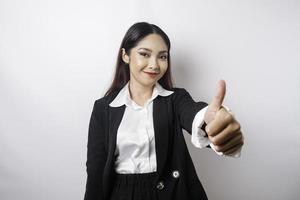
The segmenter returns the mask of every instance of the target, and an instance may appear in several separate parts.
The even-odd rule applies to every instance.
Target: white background
[[[198,149],[191,145],[190,136],[185,134],[188,145],[198,174],[210,200],[250,200],[281,199],[294,200],[299,199],[300,137],[299,128],[300,120],[300,58],[300,5],[299,1],[269,1],[265,0],[255,1],[187,1],[160,1],[134,0],[128,1],[72,0],[0,0],[0,200],[83,200],[86,180],[85,166],[88,123],[94,100],[102,97],[111,82],[119,46],[126,31],[134,22],[145,21],[159,25],[170,36],[173,75],[176,87],[185,87],[195,100],[209,102],[214,94],[217,81],[222,78],[227,81],[227,93],[224,104],[230,107],[241,124],[246,143],[242,151],[242,157],[238,159],[218,157],[211,149]]]

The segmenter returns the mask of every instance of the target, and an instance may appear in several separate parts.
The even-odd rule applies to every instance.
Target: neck
[[[129,91],[132,99],[147,99],[151,98],[154,86],[155,85],[148,86],[144,86],[140,84],[130,81],[129,82]]]

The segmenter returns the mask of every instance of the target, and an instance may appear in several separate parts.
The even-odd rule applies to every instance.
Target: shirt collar
[[[120,90],[118,94],[115,98],[109,105],[109,106],[114,107],[118,107],[124,105],[132,105],[134,102],[131,100],[129,90],[129,80],[124,87]],[[168,96],[172,94],[173,92],[174,91],[167,90],[162,87],[157,81],[153,89],[152,96],[148,101],[149,102],[156,98],[158,95],[163,96]]]

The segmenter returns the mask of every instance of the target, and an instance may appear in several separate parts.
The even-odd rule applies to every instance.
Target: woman
[[[170,43],[168,36],[156,25],[145,22],[140,22],[132,25],[126,33],[120,47],[119,51],[114,79],[105,96],[95,101],[89,124],[87,163],[87,180],[84,200],[135,200],[139,199],[148,200],[161,199],[165,200],[178,199],[208,199],[197,175],[186,145],[182,131],[182,128],[192,135],[192,143],[199,148],[210,147],[217,153],[232,156],[239,155],[243,142],[243,138],[239,124],[230,112],[221,105],[225,94],[225,82],[220,80],[217,94],[209,105],[204,102],[195,102],[185,89],[173,87],[171,78]]]

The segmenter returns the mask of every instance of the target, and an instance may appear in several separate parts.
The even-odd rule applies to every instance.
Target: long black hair
[[[165,32],[160,28],[156,25],[145,22],[137,22],[130,27],[127,31],[123,39],[119,49],[116,65],[114,78],[111,85],[105,94],[106,96],[117,90],[122,89],[129,80],[130,76],[129,65],[123,61],[122,56],[122,48],[124,48],[127,54],[130,55],[130,50],[135,47],[138,43],[142,39],[150,34],[157,34],[161,36],[165,43],[168,49],[167,59],[168,63],[168,67],[165,73],[158,82],[166,89],[172,89],[173,85],[171,73],[171,68],[170,55],[169,51],[171,46],[169,38]]]

